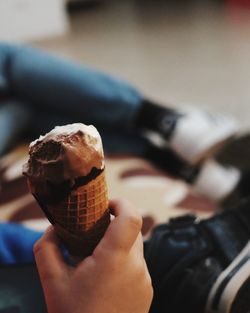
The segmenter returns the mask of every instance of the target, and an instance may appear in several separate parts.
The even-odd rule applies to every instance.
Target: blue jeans
[[[143,99],[142,95],[134,88],[125,82],[89,68],[60,59],[33,48],[0,43],[0,155],[4,152],[9,143],[25,128],[32,129],[35,136],[45,132],[57,125],[75,122],[80,122],[96,125],[103,137],[104,147],[107,151],[143,153],[147,146],[147,141],[133,130],[133,126],[136,115],[141,106]],[[8,126],[8,134],[6,134],[6,122]]]

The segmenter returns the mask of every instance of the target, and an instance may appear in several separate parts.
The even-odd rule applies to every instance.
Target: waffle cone
[[[52,204],[44,200],[44,197],[41,201],[36,191],[40,186],[36,186],[34,183],[30,182],[30,189],[49,219],[53,224],[58,235],[66,246],[72,256],[84,257],[90,255],[103,236],[110,222],[110,216],[108,206],[108,200],[107,187],[104,169],[97,177],[73,190],[63,199]]]

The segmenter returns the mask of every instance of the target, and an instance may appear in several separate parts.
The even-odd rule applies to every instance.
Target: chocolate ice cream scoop
[[[64,126],[58,126],[48,133],[31,143],[30,146],[29,153],[30,157],[23,170],[24,174],[34,180],[47,180],[54,183],[59,183],[68,180],[73,180],[79,177],[88,175],[93,168],[102,169],[104,168],[104,157],[101,138],[96,128],[92,125],[88,126],[80,123],[77,123]]]

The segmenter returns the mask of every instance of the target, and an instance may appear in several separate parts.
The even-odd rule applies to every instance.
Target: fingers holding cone
[[[109,204],[110,212],[114,217],[111,222],[104,236],[96,248],[103,250],[108,256],[109,252],[112,254],[122,252],[128,253],[133,249],[139,252],[140,256],[143,257],[143,244],[141,232],[142,223],[142,219],[140,215],[132,204],[126,200],[111,200]],[[68,269],[68,267],[63,258],[60,248],[60,240],[55,232],[54,227],[50,226],[40,240],[35,244],[34,249],[35,256],[41,280],[45,277],[54,278],[59,276]]]
[[[141,254],[143,254],[143,245],[141,236],[142,218],[135,208],[131,203],[126,200],[122,200],[111,200],[109,204],[110,212],[114,217],[111,222],[104,236],[99,245],[107,251],[115,252],[129,252],[132,248],[135,245],[139,246],[139,250],[141,251]]]

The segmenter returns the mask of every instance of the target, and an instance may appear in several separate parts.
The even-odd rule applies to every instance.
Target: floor
[[[59,37],[32,42],[36,46],[41,47],[54,53],[94,67],[122,78],[137,86],[144,94],[164,104],[181,105],[186,103],[234,115],[241,123],[242,131],[246,131],[249,127],[250,115],[250,17],[250,12],[237,10],[208,1],[201,1],[191,5],[189,0],[184,7],[170,6],[169,1],[134,1],[103,1],[98,5],[87,9],[74,12],[70,14],[70,29],[68,33]]]

